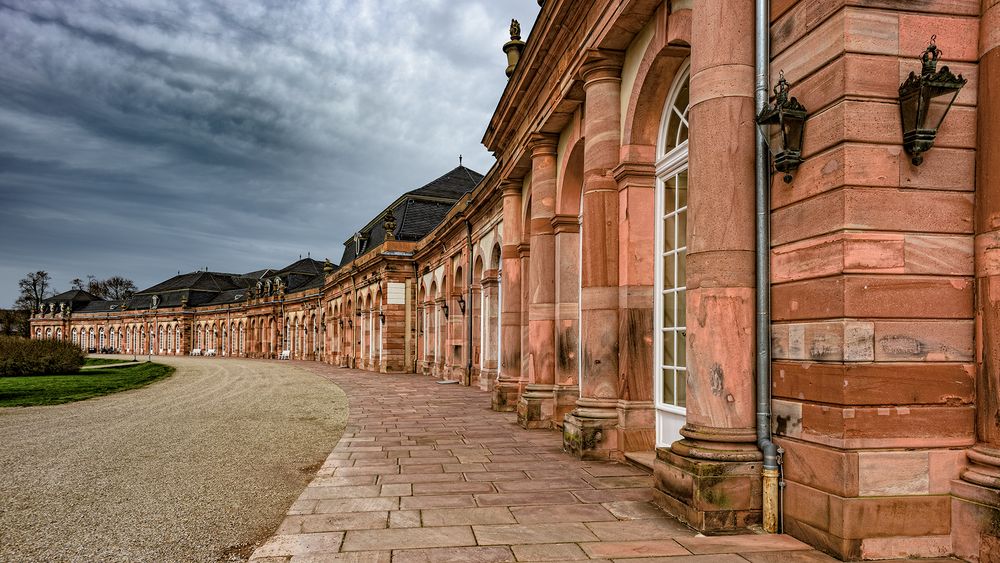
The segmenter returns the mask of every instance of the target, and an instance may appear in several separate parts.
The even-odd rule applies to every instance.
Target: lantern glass
[[[802,141],[804,130],[804,115],[796,115],[788,114],[782,116],[782,132],[784,144],[784,150],[796,153],[801,154]]]
[[[959,92],[959,88],[951,88],[935,87],[929,87],[925,123],[932,125],[934,130],[939,130],[946,116],[954,102]]]

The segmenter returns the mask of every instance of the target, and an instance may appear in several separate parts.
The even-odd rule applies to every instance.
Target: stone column
[[[446,378],[447,341],[449,332],[449,323],[443,312],[444,306],[447,301],[444,296],[446,292],[444,287],[441,290],[442,297],[436,298],[434,311],[435,319],[435,326],[434,357],[432,369],[432,375],[440,379]]]
[[[555,264],[556,287],[555,325],[556,367],[554,396],[555,406],[554,423],[561,426],[566,415],[574,409],[579,398],[579,345],[580,245],[580,217],[575,215],[559,215],[552,218],[552,224],[555,235],[556,266]]]
[[[976,311],[975,356],[977,372],[976,393],[976,444],[967,454],[969,465],[952,487],[952,543],[956,555],[970,560],[991,561],[1000,558],[1000,531],[996,524],[1000,519],[1000,369],[1000,231],[1000,102],[996,95],[1000,88],[1000,4],[993,0],[983,0],[979,47],[978,134],[977,140],[975,234]]]
[[[618,164],[620,147],[620,92],[622,57],[620,53],[594,51],[581,70],[586,95],[583,127],[585,135],[582,207],[581,336],[581,368],[580,395],[575,410],[566,416],[564,424],[564,448],[584,458],[621,457],[621,444],[617,435],[619,386],[618,359],[619,322],[618,301],[618,200],[617,185],[610,172]]]
[[[555,214],[557,137],[553,135],[534,134],[529,143],[532,162],[531,186],[530,233],[531,257],[530,284],[527,288],[528,296],[529,351],[532,363],[530,373],[531,377],[518,403],[517,411],[519,424],[526,428],[547,428],[552,426],[554,409],[555,359],[554,325],[555,291],[555,241],[552,220]]]
[[[471,373],[468,374],[470,386],[479,386],[481,377],[481,360],[483,353],[483,341],[482,343],[484,314],[483,303],[483,288],[479,280],[475,280],[471,286],[471,302],[466,304],[467,314],[471,316],[472,322],[466,324],[467,329],[471,327],[472,346],[468,353],[471,360]],[[466,343],[470,339],[466,336]]]
[[[520,179],[503,181],[500,186],[503,196],[503,237],[501,250],[502,270],[501,292],[503,296],[500,325],[501,357],[500,370],[492,398],[492,409],[498,411],[514,411],[521,391],[521,262],[518,250],[521,237],[522,183]]]
[[[754,52],[753,33],[754,1],[736,0],[728,2],[695,3],[692,16],[692,51],[689,156],[689,208],[687,268],[687,422],[681,431],[683,438],[667,449],[659,449],[655,469],[660,504],[701,530],[743,528],[759,520],[761,502],[758,451],[755,444],[754,363],[754,132]]]
[[[482,285],[483,299],[483,309],[482,316],[485,328],[481,345],[482,363],[482,369],[480,375],[480,388],[485,391],[492,392],[498,373],[498,313],[499,282],[497,270],[488,270],[483,273]]]

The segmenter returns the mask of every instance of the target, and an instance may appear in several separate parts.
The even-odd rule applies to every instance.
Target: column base
[[[648,452],[654,450],[656,441],[655,430],[655,410],[651,401],[631,401],[619,400],[617,409],[619,417],[619,433],[622,452]]]
[[[563,426],[563,449],[581,459],[590,460],[619,459],[623,458],[623,453],[620,447],[617,428],[619,419],[616,400],[579,399],[575,410],[565,416]]]
[[[491,405],[492,410],[499,412],[512,412],[516,411],[521,391],[521,385],[519,381],[500,378],[497,381],[493,389]]]
[[[576,408],[576,404],[579,398],[579,388],[577,384],[571,385],[556,385],[553,391],[554,403],[554,411],[552,419],[553,425],[561,430],[564,426],[565,417]]]
[[[1000,450],[984,444],[980,444],[966,452],[971,465],[963,472],[960,480],[952,480],[952,507],[951,538],[954,555],[970,561],[991,562],[1000,560]]]
[[[495,386],[498,374],[495,369],[486,368],[479,371],[479,386],[480,390],[492,393]]]
[[[657,456],[654,465],[654,503],[703,533],[732,533],[744,531],[751,526],[760,524],[762,520],[762,490],[761,463],[757,461],[725,461],[695,458],[677,454],[670,448],[656,448]]]
[[[517,403],[517,421],[520,426],[527,429],[543,429],[552,428],[555,409],[554,385],[528,384]]]

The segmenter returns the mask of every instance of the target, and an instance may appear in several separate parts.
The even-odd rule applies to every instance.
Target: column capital
[[[596,83],[608,81],[621,82],[621,70],[624,63],[624,53],[620,51],[614,51],[599,49],[593,49],[588,51],[584,62],[579,72],[584,84],[585,89]]]
[[[558,138],[558,134],[537,132],[529,135],[526,147],[530,154],[531,158],[542,156],[549,156],[557,154]]]
[[[523,258],[530,256],[530,244],[526,242],[521,242],[517,248],[519,257]]]
[[[499,188],[503,196],[506,197],[516,196],[520,197],[523,190],[523,178],[509,178],[502,180],[499,184]]]

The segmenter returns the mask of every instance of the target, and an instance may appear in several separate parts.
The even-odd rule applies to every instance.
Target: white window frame
[[[681,64],[662,111],[657,147],[654,236],[655,259],[654,264],[654,334],[653,351],[654,405],[656,412],[656,446],[669,447],[672,442],[680,438],[679,432],[686,420],[686,408],[663,400],[664,378],[664,368],[687,371],[686,356],[684,366],[677,365],[678,354],[675,349],[673,364],[665,367],[663,354],[664,336],[667,332],[686,331],[686,327],[680,327],[675,321],[678,317],[676,308],[673,315],[675,324],[669,328],[664,325],[665,294],[673,294],[683,289],[686,297],[686,279],[682,283],[675,279],[672,287],[666,288],[664,282],[664,263],[668,253],[672,262],[674,255],[683,252],[686,260],[687,239],[682,247],[665,249],[664,223],[670,217],[676,217],[680,211],[672,203],[670,212],[664,214],[666,181],[688,171],[689,147],[687,138],[665,153],[667,131],[671,115],[676,115],[674,104],[685,83],[690,84],[690,59]],[[687,203],[682,210],[687,213]],[[674,229],[678,228],[675,220]],[[671,306],[687,306],[680,304]]]

